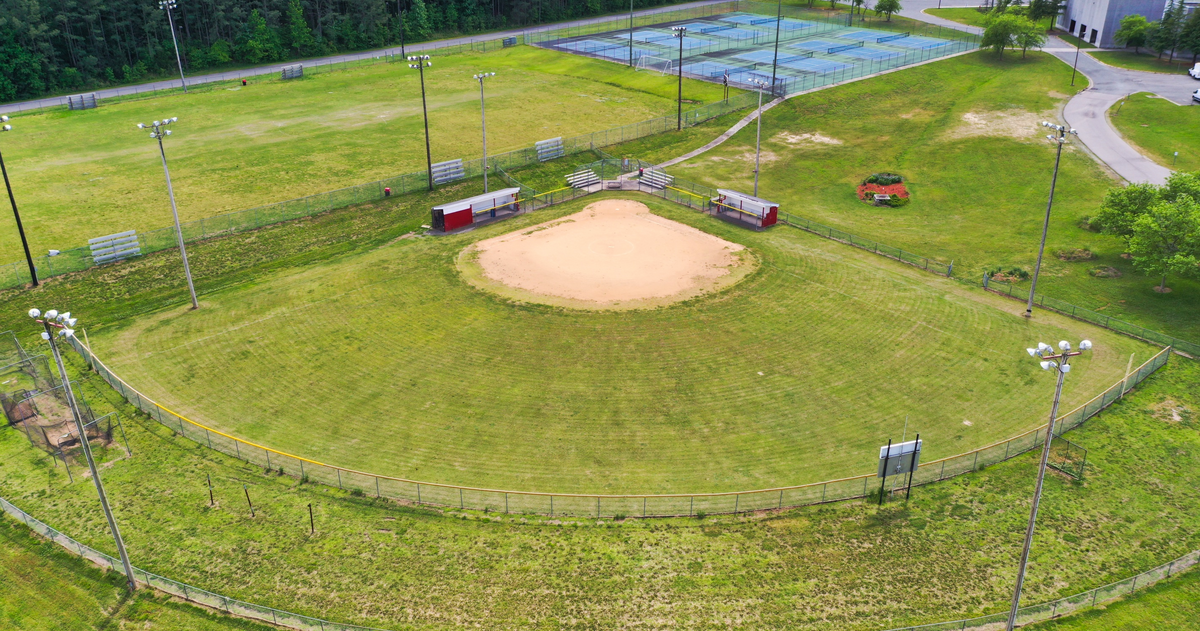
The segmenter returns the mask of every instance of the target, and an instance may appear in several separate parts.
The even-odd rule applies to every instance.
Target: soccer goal
[[[635,70],[643,70],[658,71],[661,75],[665,75],[669,73],[673,70],[672,60],[665,58],[656,57],[647,55],[642,55],[638,60]]]

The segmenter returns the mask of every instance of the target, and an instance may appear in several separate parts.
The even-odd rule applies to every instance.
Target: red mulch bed
[[[858,186],[857,193],[860,200],[868,201],[868,195],[872,196],[870,201],[873,201],[873,195],[878,194],[886,194],[894,197],[905,198],[910,196],[903,182],[892,185],[865,184]]]

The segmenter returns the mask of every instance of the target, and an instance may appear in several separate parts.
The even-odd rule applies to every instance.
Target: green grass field
[[[923,11],[933,16],[972,26],[983,28],[987,13],[979,11],[975,8],[934,8]]]
[[[1170,629],[1174,631],[1194,631],[1200,628],[1200,572],[1193,570],[1177,579],[1159,584],[1142,593],[1103,608],[1058,620],[1027,627],[1041,631],[1131,631],[1155,629]]]
[[[1018,268],[1033,271],[1054,162],[1054,150],[1043,138],[1039,121],[1051,119],[1070,93],[1071,68],[1047,54],[1031,53],[1028,58],[977,53],[793,98],[764,114],[760,195],[781,203],[783,210],[954,265],[957,277],[980,278],[986,270]],[[1072,146],[1064,152],[1039,290],[1053,297],[1187,339],[1200,340],[1200,281],[1169,278],[1173,292],[1164,296],[1152,291],[1157,280],[1140,275],[1124,257],[1122,241],[1079,227],[1085,217],[1095,215],[1105,190],[1117,184],[1091,158]],[[672,174],[708,185],[752,190],[755,126],[751,124],[717,148],[671,169]],[[855,186],[869,174],[886,171],[905,175],[913,202],[902,208],[873,207],[857,201]],[[650,138],[611,150],[659,162],[701,145],[706,129],[703,125],[688,136]],[[1056,255],[1081,249],[1092,253],[1092,259],[1068,261]],[[1122,276],[1098,279],[1091,271],[1111,267]],[[1186,129],[1182,122],[1169,129]],[[1027,292],[1028,281],[1017,286]]]
[[[1109,119],[1120,132],[1145,155],[1165,166],[1180,171],[1200,171],[1200,107],[1189,106],[1183,107],[1149,93],[1137,93],[1129,97],[1123,105],[1119,103],[1109,110]]]
[[[1004,611],[1010,594],[1036,466],[1034,453],[974,474],[915,490],[910,502],[893,501],[883,509],[857,502],[738,517],[604,521],[419,509],[361,497],[261,470],[177,436],[151,419],[136,416],[96,377],[85,378],[80,390],[98,411],[121,408],[134,455],[104,469],[105,482],[136,566],[235,598],[335,620],[391,628],[435,629],[466,625],[495,629],[607,629],[638,624],[653,628],[713,628],[713,620],[737,620],[739,629],[874,630]],[[1178,356],[1123,401],[1068,436],[1089,449],[1089,469],[1083,483],[1053,473],[1047,478],[1025,602],[1042,602],[1121,579],[1181,555],[1200,544],[1200,436],[1198,432],[1200,365]],[[79,477],[74,484],[18,432],[0,429],[0,495],[84,543],[111,552],[111,543],[91,485]],[[241,485],[247,484],[257,512],[251,519]],[[210,508],[205,479],[212,475],[216,505]],[[314,507],[316,534],[309,534],[308,503]],[[915,592],[907,580],[923,576],[923,589]],[[77,355],[67,355],[73,367],[83,366]]]
[[[1049,403],[1041,396],[1049,384],[1023,349],[1038,340],[1093,338],[1099,350],[1081,364],[1067,403],[1077,405],[1120,379],[1131,353],[1148,360],[1151,347],[1053,315],[1028,322],[1017,315],[1020,305],[787,227],[757,234],[642,195],[659,214],[748,246],[762,262],[758,272],[718,295],[655,310],[599,313],[510,304],[474,289],[459,277],[452,261],[471,242],[575,212],[596,197],[456,237],[403,240],[360,255],[260,278],[254,284],[208,294],[196,314],[173,309],[89,329],[90,339],[111,368],[147,395],[186,416],[256,442],[321,461],[409,478],[485,487],[564,492],[693,492],[771,487],[848,476],[872,469],[871,450],[902,430],[905,416],[930,444],[930,458],[954,455],[1007,437],[1038,424]],[[967,387],[952,397],[943,396],[948,371]]]
[[[1152,51],[1144,50],[1139,53],[1133,51],[1117,50],[1094,50],[1087,53],[1097,60],[1109,65],[1133,70],[1171,74],[1183,74],[1194,65],[1190,59],[1178,57],[1173,61],[1169,61],[1167,56],[1160,58]]]
[[[142,231],[171,225],[171,214],[156,145],[136,124],[175,115],[180,118],[166,144],[182,221],[188,221],[421,170],[426,166],[418,74],[401,62],[319,74],[288,82],[272,81],[214,91],[102,106],[95,110],[19,116],[4,139],[4,155],[34,254],[83,246],[89,238],[131,229]],[[650,72],[636,72],[618,64],[524,46],[485,54],[464,54],[435,59],[426,73],[433,162],[480,157],[479,86],[471,75],[485,69],[499,73],[486,86],[490,154],[531,146],[535,141],[558,136],[568,137],[645,120],[675,112],[676,80]],[[0,212],[0,263],[22,260],[20,243],[10,214]],[[721,86],[687,79],[683,88],[688,107],[722,98]]]

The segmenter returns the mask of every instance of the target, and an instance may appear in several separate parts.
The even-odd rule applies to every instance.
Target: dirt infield
[[[578,213],[524,230],[481,241],[466,249],[459,262],[466,278],[477,285],[518,300],[581,308],[627,309],[658,306],[690,298],[736,282],[754,268],[753,259],[743,247],[677,222],[653,215],[644,204],[624,199],[597,201]]]

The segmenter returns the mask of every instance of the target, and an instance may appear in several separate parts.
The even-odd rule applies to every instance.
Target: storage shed
[[[450,232],[476,223],[475,216],[487,213],[489,219],[497,217],[498,211],[507,214],[514,214],[518,209],[518,197],[520,189],[513,187],[499,190],[433,207],[432,212],[432,226],[435,231]]]
[[[712,200],[716,214],[733,217],[760,229],[776,224],[778,219],[778,204],[746,194],[726,189],[717,189],[718,196]]]

